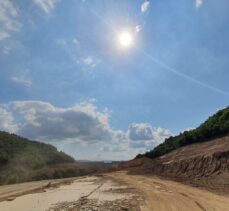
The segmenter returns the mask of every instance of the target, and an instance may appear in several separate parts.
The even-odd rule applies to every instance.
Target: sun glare
[[[119,38],[119,42],[121,46],[126,48],[131,46],[133,42],[133,38],[131,34],[128,32],[122,32],[121,34],[120,32]]]

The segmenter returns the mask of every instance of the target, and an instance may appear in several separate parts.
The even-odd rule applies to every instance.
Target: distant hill
[[[156,147],[152,150],[144,154],[141,154],[136,157],[140,158],[145,156],[151,158],[155,158],[161,156],[181,147],[196,143],[206,142],[215,138],[225,136],[229,134],[229,107],[226,108],[221,110],[220,110],[215,114],[207,119],[205,122],[195,129],[188,131],[186,131],[176,136],[167,138],[164,142]]]
[[[29,140],[21,137],[14,134],[10,134],[6,132],[0,132],[0,184],[10,183],[14,183],[18,182],[31,180],[37,176],[34,173],[35,171],[45,167],[59,164],[74,163],[75,161],[73,158],[63,152],[59,152],[55,147],[51,145]]]
[[[109,171],[115,169],[117,165],[116,161],[115,163],[110,164],[102,162],[80,162],[76,161],[70,156],[61,151],[59,152],[54,146],[35,141],[32,141],[14,134],[10,134],[6,132],[0,132],[0,185],[7,184],[46,179],[52,179],[70,177],[81,176],[86,175],[92,173],[97,173],[105,171]]]

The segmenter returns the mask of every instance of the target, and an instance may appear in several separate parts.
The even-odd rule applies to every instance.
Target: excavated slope
[[[219,192],[229,192],[229,136],[225,136],[227,137],[220,138],[207,142],[199,144],[195,144],[183,147],[182,147],[167,154],[158,158],[152,160],[148,158],[144,158],[136,159],[129,161],[120,165],[120,169],[127,169],[130,173],[145,174],[151,174],[156,175],[186,183],[193,184],[191,185],[204,187],[211,190]]]

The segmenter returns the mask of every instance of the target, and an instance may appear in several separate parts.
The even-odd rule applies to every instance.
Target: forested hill
[[[8,183],[12,183],[29,180],[33,171],[48,166],[59,164],[68,163],[72,163],[76,161],[73,158],[63,152],[59,152],[55,147],[51,145],[29,140],[16,135],[5,132],[0,132],[0,183],[4,182]]]
[[[217,137],[225,136],[229,134],[229,107],[226,108],[221,110],[220,110],[215,114],[207,119],[205,122],[195,129],[188,131],[186,131],[176,136],[167,138],[164,142],[156,147],[152,150],[142,155],[138,155],[137,157],[141,157],[146,156],[146,157],[155,158],[163,155],[171,151],[183,146],[189,145],[195,143],[205,142],[213,139]]]
[[[6,132],[1,132],[0,130],[0,162],[1,166],[7,164],[11,162],[18,162],[23,163],[33,168],[35,168],[46,165],[70,162],[74,162],[74,159],[68,155],[63,152],[59,152],[55,147],[51,145],[29,140],[13,134],[10,134]]]

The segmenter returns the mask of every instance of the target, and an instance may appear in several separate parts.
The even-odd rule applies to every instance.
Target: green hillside
[[[37,176],[34,173],[35,171],[45,167],[54,165],[68,163],[72,163],[76,161],[73,158],[63,152],[59,152],[55,147],[51,145],[29,140],[16,135],[5,132],[0,132],[0,184],[4,184],[13,183],[31,180]]]
[[[178,148],[184,146],[189,145],[195,143],[205,142],[214,139],[214,138],[224,136],[229,134],[229,107],[226,108],[219,111],[215,114],[207,119],[208,120],[195,129],[188,131],[186,131],[176,136],[167,138],[164,142],[156,147],[152,150],[148,152],[143,155],[139,155],[136,157],[148,156],[146,157],[155,158],[161,156]]]

